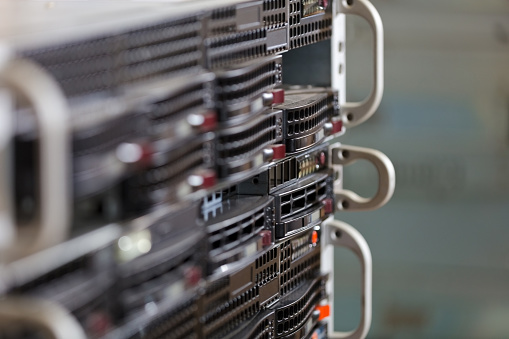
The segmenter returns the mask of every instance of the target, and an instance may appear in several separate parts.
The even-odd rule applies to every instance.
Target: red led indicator
[[[272,244],[272,234],[270,230],[264,230],[260,232],[260,236],[262,237],[262,244],[264,247],[269,246]]]
[[[282,159],[286,157],[286,148],[285,144],[276,144],[271,146],[271,149],[272,147],[274,153],[273,157],[273,161],[274,160]]]
[[[142,151],[142,153],[140,159],[140,165],[145,166],[149,166],[152,164],[153,150],[151,144],[147,143],[141,145]]]
[[[99,337],[105,335],[109,331],[111,327],[111,323],[110,319],[108,315],[102,312],[94,312],[89,315],[86,320],[87,328],[89,332],[95,336]]]
[[[201,280],[202,274],[201,269],[198,267],[191,267],[186,270],[184,274],[187,286],[195,286]]]
[[[285,93],[283,89],[278,89],[273,91],[272,90],[273,98],[273,104],[280,104],[284,103],[285,97]]]
[[[215,186],[216,182],[216,175],[215,171],[211,170],[206,170],[208,171],[204,171],[201,175],[203,179],[202,188],[209,188]]]
[[[324,210],[325,213],[329,214],[334,212],[334,205],[332,199],[328,198],[323,200]]]
[[[321,152],[318,157],[318,161],[319,165],[324,166],[326,162],[326,156],[324,152]]]
[[[332,123],[333,127],[332,131],[334,135],[335,134],[341,132],[342,130],[343,125],[342,120],[337,120],[339,121],[333,121]]]
[[[215,130],[215,129],[217,125],[217,113],[214,111],[209,111],[203,115],[204,120],[200,127],[202,131],[206,132],[210,131]]]

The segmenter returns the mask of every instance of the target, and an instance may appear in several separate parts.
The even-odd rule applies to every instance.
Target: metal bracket
[[[395,172],[393,164],[387,156],[379,151],[367,148],[344,145],[337,143],[330,146],[330,156],[331,166],[336,171],[342,173],[342,167],[353,163],[358,160],[363,159],[368,161],[374,165],[378,172],[378,190],[374,197],[368,198],[362,197],[352,191],[343,189],[343,184],[342,180],[337,180],[334,184],[334,193],[337,209],[342,210],[354,211],[373,210],[385,205],[393,195],[395,187]]]
[[[335,220],[331,217],[323,223],[323,229],[322,238],[326,245],[331,245],[334,247],[344,247],[350,249],[360,259],[362,271],[361,308],[361,318],[358,327],[354,331],[346,332],[336,332],[333,328],[333,321],[329,322],[330,326],[328,336],[330,338],[353,339],[358,339],[365,338],[371,326],[372,306],[372,256],[367,242],[359,232],[351,226],[343,222]],[[331,288],[330,294],[330,298],[333,299],[333,291]],[[331,305],[332,309],[332,316],[334,313],[334,305]]]

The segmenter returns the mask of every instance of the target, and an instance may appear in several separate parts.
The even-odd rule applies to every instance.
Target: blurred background
[[[373,212],[353,213],[338,213],[336,217],[353,225],[362,233],[371,247],[373,258],[373,320],[369,338],[509,338],[509,1],[505,0],[425,0],[371,0],[382,17],[385,30],[385,92],[379,111],[367,122],[346,133],[341,142],[379,149],[388,155],[395,165],[397,181],[394,197],[385,207]],[[358,101],[367,96],[371,85],[371,55],[372,40],[369,26],[361,19],[347,17],[347,101]],[[336,289],[335,306],[337,331],[353,329],[358,323],[360,311],[360,266],[356,257],[347,250],[337,250],[335,254]],[[376,171],[370,164],[359,162],[345,169],[345,186],[368,196],[373,195],[376,184]]]

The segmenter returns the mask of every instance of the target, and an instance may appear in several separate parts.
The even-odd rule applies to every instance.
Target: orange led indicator
[[[318,235],[317,231],[313,231],[312,233],[312,237],[311,238],[312,244],[316,244],[318,240]]]
[[[327,305],[322,305],[316,306],[315,310],[318,310],[320,313],[320,317],[319,315],[318,321],[320,321],[329,316],[330,316],[330,307],[327,303]]]

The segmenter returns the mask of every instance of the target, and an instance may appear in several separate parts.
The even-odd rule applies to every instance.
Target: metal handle
[[[374,44],[373,51],[374,55],[373,74],[373,84],[370,95],[362,102],[350,102],[342,103],[342,110],[346,118],[344,122],[346,127],[353,127],[363,122],[373,115],[380,103],[383,95],[384,81],[384,71],[383,26],[380,16],[374,6],[368,0],[339,0],[338,3],[337,13],[357,15],[365,19],[369,24],[373,32],[374,38],[373,40]]]
[[[70,189],[68,185],[69,167],[68,161],[69,149],[68,111],[65,97],[59,86],[48,73],[33,63],[23,59],[16,59],[8,62],[0,74],[0,81],[10,89],[25,97],[34,110],[37,121],[39,140],[40,202],[40,210],[38,219],[33,227],[37,229],[33,238],[29,237],[18,236],[18,243],[11,250],[15,256],[30,253],[60,242],[66,237],[69,219],[69,213]],[[23,253],[15,253],[19,251]]]
[[[338,247],[345,247],[351,250],[360,259],[362,271],[361,308],[361,318],[357,329],[349,332],[337,332],[333,330],[333,321],[330,322],[330,327],[328,335],[329,338],[354,339],[365,338],[370,328],[372,311],[372,259],[370,250],[366,241],[360,233],[351,226],[341,221],[335,220],[331,217],[323,223],[325,237],[324,239],[325,243]],[[332,304],[332,316],[335,307]]]
[[[377,209],[389,201],[394,192],[395,186],[395,172],[393,164],[387,156],[379,151],[367,148],[344,145],[337,143],[331,146],[330,151],[330,158],[332,163],[332,167],[341,172],[343,166],[351,164],[358,160],[363,159],[372,163],[376,168],[378,172],[378,190],[374,197],[368,198],[362,197],[352,191],[343,189],[343,184],[342,180],[336,181],[334,185],[334,192],[337,208],[340,210],[357,211]]]
[[[13,131],[13,117],[11,112],[12,104],[12,99],[6,89],[0,89],[0,235],[0,249],[4,250],[13,244],[16,235],[16,231],[12,208],[13,206],[12,197],[11,176],[11,156],[12,148],[11,144]]]
[[[0,327],[5,328],[12,324],[18,326],[22,325],[24,329],[42,330],[43,334],[48,334],[50,339],[67,339],[69,338],[82,339],[86,338],[84,331],[75,318],[59,305],[47,300],[31,298],[15,297],[10,297],[0,301]]]

